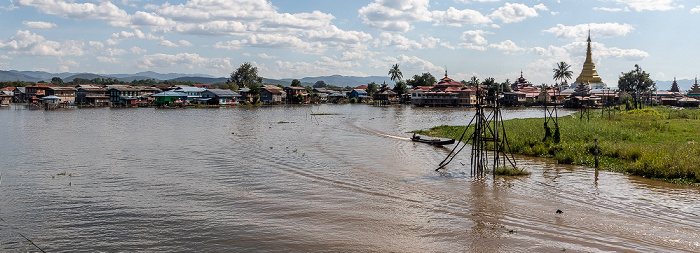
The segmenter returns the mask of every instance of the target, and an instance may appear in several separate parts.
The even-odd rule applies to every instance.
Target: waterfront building
[[[456,81],[448,77],[447,72],[446,71],[445,77],[432,86],[420,86],[411,90],[411,103],[417,106],[472,106],[476,104],[476,94],[477,88],[468,88],[465,84]]]
[[[51,87],[57,87],[59,86],[49,83],[38,83],[27,86],[26,87],[26,98],[33,97],[40,98],[46,96],[47,96],[46,91]]]
[[[180,92],[187,94],[187,99],[190,103],[191,102],[198,99],[202,97],[202,92],[206,91],[207,89],[206,88],[202,88],[190,86],[181,86],[174,89],[173,90],[173,91]]]
[[[261,102],[268,104],[281,104],[286,97],[286,94],[282,88],[272,85],[265,85],[260,89]]]
[[[76,89],[72,87],[49,87],[46,91],[46,95],[49,96],[55,96],[60,98],[60,103],[64,103],[71,104],[75,103],[76,93]]]
[[[208,105],[228,105],[239,104],[238,99],[242,96],[230,89],[206,89],[202,94],[202,99],[206,100]]]
[[[170,91],[160,92],[162,93],[153,94],[152,96],[154,99],[154,103],[158,105],[179,104],[184,104],[187,100],[187,95],[186,93],[169,90]]]
[[[587,41],[587,45],[586,58],[582,70],[580,74],[576,79],[572,87],[583,85],[588,85],[589,89],[604,89],[608,88],[606,85],[598,74],[596,69],[595,64],[592,59],[591,40],[590,33],[590,29]]]
[[[13,97],[12,92],[13,91],[1,90],[0,91],[0,106],[8,106],[11,102]]]
[[[297,87],[289,86],[284,88],[284,92],[286,93],[288,103],[308,103],[310,99],[307,91],[306,88],[302,87]]]
[[[142,106],[146,105],[154,100],[151,95],[162,92],[156,88],[152,87],[145,87],[122,85],[106,85],[108,88],[108,93],[110,97],[110,101],[111,105],[116,106]]]
[[[28,97],[27,96],[26,91],[26,87],[15,87],[15,88],[13,91],[14,96],[13,101],[16,103],[21,103],[26,101]]]
[[[77,89],[76,94],[76,103],[83,105],[90,105],[105,106],[109,105],[109,96],[106,89],[102,87],[91,85],[83,84],[85,85],[79,85],[75,87]]]
[[[366,89],[354,89],[349,93],[348,97],[357,99],[358,102],[369,100],[368,91],[367,93]]]

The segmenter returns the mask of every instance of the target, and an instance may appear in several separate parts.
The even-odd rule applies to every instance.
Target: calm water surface
[[[566,251],[581,252],[620,251],[700,251],[700,192],[698,188],[679,186],[589,168],[555,165],[550,160],[519,157],[518,164],[534,173],[527,178],[474,178],[469,175],[468,154],[460,154],[443,174],[433,170],[450,150],[409,141],[408,131],[446,124],[463,125],[470,121],[474,110],[352,105],[322,105],[314,106],[211,109],[113,109],[107,108],[42,111],[16,107],[0,109],[0,252],[38,251],[23,236],[48,252],[138,251],[143,252],[285,252],[294,251],[431,252],[499,252]],[[504,110],[504,118],[541,117],[544,113],[537,109]]]

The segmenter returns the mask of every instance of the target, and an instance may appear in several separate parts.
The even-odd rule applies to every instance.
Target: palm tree
[[[391,78],[392,81],[401,80],[403,76],[401,71],[400,71],[398,63],[397,63],[393,65],[388,74],[392,77]]]
[[[476,76],[472,76],[469,82],[468,81],[469,85],[469,86],[474,87],[478,87],[479,85],[479,80]]]
[[[562,62],[557,63],[557,67],[553,69],[554,75],[553,74],[553,79],[560,82],[565,81],[572,78],[573,73],[570,69],[571,65],[568,64],[562,61]]]

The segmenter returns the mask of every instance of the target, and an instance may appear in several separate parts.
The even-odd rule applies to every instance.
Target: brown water
[[[407,131],[445,124],[467,124],[474,112],[469,109],[447,109],[353,105],[323,105],[315,106],[214,109],[112,109],[108,108],[43,111],[15,107],[0,110],[0,251],[38,251],[22,235],[47,252],[145,251],[188,252],[287,252],[291,251],[432,252],[518,252],[547,251],[588,252],[611,251],[700,251],[700,192],[698,188],[680,186],[587,168],[556,165],[545,159],[518,157],[518,164],[534,173],[526,178],[476,178],[469,176],[468,154],[460,154],[444,173],[434,172],[435,166],[445,157],[449,150],[409,141]],[[504,110],[504,118],[539,117],[545,113],[537,109]],[[334,113],[315,116],[310,113]]]

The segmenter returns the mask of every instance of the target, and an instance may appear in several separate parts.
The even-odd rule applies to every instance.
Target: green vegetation
[[[498,167],[494,172],[495,175],[508,176],[520,176],[529,175],[532,174],[528,171],[524,169],[515,168],[511,167]]]
[[[599,168],[668,181],[673,183],[696,184],[700,183],[700,142],[700,122],[700,110],[696,109],[679,110],[666,107],[651,108],[623,111],[616,110],[603,112],[595,111],[590,113],[590,121],[581,118],[579,113],[559,118],[559,123],[561,130],[561,143],[543,141],[544,132],[542,129],[543,119],[517,119],[505,121],[508,139],[512,153],[526,155],[552,158],[563,164],[581,165],[591,167],[595,166],[595,153],[594,140],[598,138]],[[458,139],[464,130],[464,126],[439,126],[426,131],[416,131],[420,134]]]

